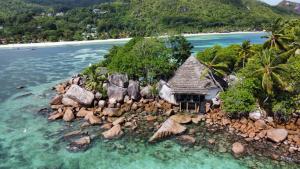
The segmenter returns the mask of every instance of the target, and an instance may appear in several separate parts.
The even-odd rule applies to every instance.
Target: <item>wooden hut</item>
[[[184,64],[179,67],[174,76],[170,79],[168,83],[175,97],[176,101],[179,105],[181,111],[196,112],[205,112],[205,105],[208,100],[215,98],[217,94],[221,91],[223,87],[226,87],[226,83],[223,79],[205,72],[207,72],[207,67],[199,62],[194,56],[190,56],[184,63]]]

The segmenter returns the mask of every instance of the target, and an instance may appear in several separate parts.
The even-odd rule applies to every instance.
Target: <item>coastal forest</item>
[[[78,3],[73,0],[64,1],[60,0],[51,1],[31,0],[0,0],[0,43],[4,44],[13,43],[27,43],[51,41],[93,40],[96,39],[119,38],[142,36],[152,36],[168,34],[188,33],[211,32],[248,31],[253,31],[264,30],[266,26],[271,23],[274,18],[282,17],[288,19],[299,17],[295,12],[281,8],[271,6],[259,1],[253,0],[192,0],[188,1],[182,0],[164,0],[160,1],[154,0],[95,0],[81,1]]]

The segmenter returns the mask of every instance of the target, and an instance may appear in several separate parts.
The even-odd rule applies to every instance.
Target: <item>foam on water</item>
[[[283,168],[284,166],[269,160],[256,160],[249,157],[239,160],[235,159],[229,152],[223,154],[212,152],[207,149],[199,147],[194,148],[182,147],[172,141],[167,141],[156,144],[149,144],[144,140],[137,140],[134,138],[126,138],[112,142],[107,142],[99,138],[92,141],[91,147],[86,152],[72,153],[67,151],[66,147],[68,143],[62,139],[63,133],[70,128],[69,124],[61,122],[48,122],[46,118],[36,113],[42,108],[47,107],[49,99],[54,93],[50,90],[53,86],[79,71],[90,63],[97,62],[114,45],[120,45],[125,43],[117,43],[112,43],[95,45],[69,46],[41,48],[34,50],[22,49],[18,50],[14,49],[0,49],[0,78],[2,85],[0,92],[0,164],[0,168],[65,168],[69,169],[90,168],[95,168],[104,169],[108,168],[119,169],[176,169],[194,168],[209,169],[227,168],[230,169],[241,169],[250,167],[259,168]],[[222,45],[227,45],[231,43],[241,43],[241,41],[249,38],[257,43],[262,41],[258,38],[262,35],[250,34],[252,35],[229,36],[211,36],[202,41],[203,37],[192,37],[191,41],[196,47],[194,51],[203,49],[208,46],[207,43],[212,44],[218,43]],[[18,91],[16,87],[22,85],[27,87]],[[121,145],[126,146],[123,148],[113,148]]]

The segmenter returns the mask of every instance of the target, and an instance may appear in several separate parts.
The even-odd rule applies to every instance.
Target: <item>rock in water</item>
[[[65,97],[69,98],[79,103],[79,104],[88,106],[91,105],[94,99],[94,94],[91,92],[84,89],[77,85],[72,85],[68,91],[66,92]]]
[[[245,151],[245,147],[243,146],[244,145],[238,142],[235,142],[232,146],[232,150],[235,156],[238,157],[244,153]]]
[[[135,100],[139,99],[139,82],[137,81],[130,80],[129,83],[129,85],[127,89],[128,94],[130,98],[131,99]]]
[[[107,92],[107,94],[109,98],[109,100],[115,100],[117,102],[123,102],[123,100],[127,92],[127,89],[125,88],[119,87],[115,85],[109,85]]]
[[[165,84],[165,86],[164,84],[159,92],[159,94],[160,98],[161,98],[170,103],[175,105],[179,104],[176,102],[175,96],[172,92],[172,89],[168,86]]]
[[[267,138],[277,143],[284,141],[286,139],[288,135],[288,131],[284,129],[269,129],[267,132]]]
[[[149,142],[151,142],[168,136],[173,135],[179,134],[185,131],[186,129],[186,127],[181,125],[170,118],[166,120],[159,129],[149,140]]]
[[[107,131],[106,131],[101,134],[105,137],[104,138],[108,139],[112,139],[121,137],[123,135],[123,131],[121,130],[121,126],[118,124],[112,127],[112,128]]]
[[[88,136],[86,136],[74,141],[75,142],[72,142],[68,148],[71,151],[78,152],[76,151],[85,150],[87,148],[91,141],[90,137]]]
[[[197,140],[193,137],[188,135],[184,135],[177,137],[177,140],[179,140],[181,144],[190,144],[190,145],[195,143],[196,141]]]
[[[192,120],[191,116],[189,115],[179,114],[177,114],[170,117],[170,118],[176,122],[181,124],[185,124],[191,122]]]
[[[50,102],[50,105],[58,105],[62,104],[62,102],[63,96],[61,95],[57,95],[54,97],[53,98]]]
[[[114,74],[108,77],[109,83],[122,88],[126,88],[128,85],[128,77],[127,75],[119,74]]]
[[[65,112],[63,118],[64,121],[68,122],[72,121],[75,117],[71,109],[69,107]]]

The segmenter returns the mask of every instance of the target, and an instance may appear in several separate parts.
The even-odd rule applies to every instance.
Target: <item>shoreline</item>
[[[51,42],[34,43],[16,44],[12,44],[0,45],[0,49],[18,48],[22,48],[41,47],[53,47],[57,46],[74,45],[92,44],[103,43],[128,41],[133,38],[122,38],[118,39],[113,39],[97,40],[93,40],[75,41],[69,41]],[[201,36],[218,35],[225,35],[244,34],[262,33],[266,33],[264,31],[260,31],[254,32],[256,31],[250,32],[245,32],[239,31],[241,32],[237,32],[219,33],[203,33],[185,34],[181,34],[182,36],[187,37]],[[163,38],[169,36],[167,35],[161,35],[163,36],[158,36]]]

